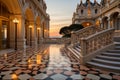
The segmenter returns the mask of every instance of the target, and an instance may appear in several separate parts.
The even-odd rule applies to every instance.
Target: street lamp
[[[40,28],[37,28],[38,34],[38,45],[39,43],[39,38],[40,34],[39,36],[40,32]]]
[[[16,17],[13,21],[15,25],[15,50],[17,50],[17,25],[19,22]]]
[[[32,46],[32,41],[31,43],[32,39],[32,26],[31,25],[29,26],[30,32],[30,46]]]

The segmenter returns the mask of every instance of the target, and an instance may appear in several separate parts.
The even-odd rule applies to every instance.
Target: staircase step
[[[79,59],[79,54],[81,53],[77,54],[79,53],[72,48],[68,48],[69,52],[70,50],[76,58]]]
[[[105,64],[95,63],[97,62],[93,62],[89,61],[91,62],[87,62],[87,64],[93,67],[97,67],[100,68],[107,70],[116,72],[120,72],[120,67],[112,66],[114,65],[109,66]]]
[[[120,46],[115,46],[114,50],[115,49],[116,50],[120,50]]]
[[[105,52],[116,53],[120,53],[120,50],[109,50]]]
[[[119,42],[120,42],[120,37],[114,37],[114,41]]]
[[[74,49],[78,51],[78,52],[82,51],[80,49],[75,47]]]
[[[111,53],[105,52],[100,55],[112,56],[116,57],[120,57],[120,54],[118,53]]]
[[[116,61],[120,61],[120,57],[116,56],[118,57],[110,56],[103,55],[99,55],[95,57],[98,58],[105,60]]]
[[[82,47],[79,46],[75,46],[80,49]]]
[[[120,62],[118,61],[105,60],[103,59],[93,58],[92,61],[100,64],[105,64],[111,66],[112,65],[120,67]]]

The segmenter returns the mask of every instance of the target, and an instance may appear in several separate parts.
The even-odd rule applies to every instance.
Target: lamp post
[[[29,28],[30,30],[30,46],[32,46],[32,26],[30,24]]]
[[[15,50],[17,50],[17,25],[19,22],[16,17],[13,21],[15,25]]]
[[[40,28],[37,28],[38,34],[38,45],[39,43],[39,38],[40,34],[39,36],[40,32]]]

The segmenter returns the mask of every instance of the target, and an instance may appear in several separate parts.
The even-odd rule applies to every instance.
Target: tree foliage
[[[71,32],[73,31],[77,31],[83,28],[85,28],[80,24],[72,24],[69,26],[65,26],[60,29],[59,34],[64,35],[61,37],[71,37]]]

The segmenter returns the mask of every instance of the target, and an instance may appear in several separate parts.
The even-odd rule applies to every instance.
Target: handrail
[[[92,27],[87,27],[80,30],[72,33],[71,36],[71,44],[75,44],[80,42],[80,39],[91,35],[96,33],[97,32],[101,31],[103,29],[98,28],[94,26],[90,26]]]
[[[108,29],[107,29],[92,35],[85,38],[82,38],[81,41],[81,52],[82,56],[86,56],[86,55],[91,53],[97,50],[101,49],[101,48],[113,43],[114,29],[112,28]]]

